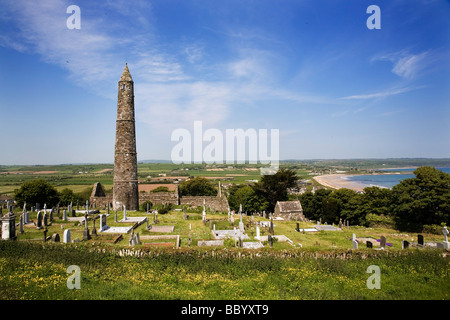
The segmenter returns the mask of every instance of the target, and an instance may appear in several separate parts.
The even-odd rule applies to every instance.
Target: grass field
[[[230,241],[225,246],[212,248],[195,247],[198,240],[213,239],[208,223],[204,225],[199,212],[188,212],[189,219],[184,221],[182,212],[171,212],[165,215],[158,215],[159,225],[175,225],[173,233],[181,236],[181,246],[176,250],[174,244],[168,247],[149,244],[155,241],[143,240],[143,244],[131,248],[128,244],[129,234],[116,244],[111,243],[113,235],[102,234],[90,240],[70,244],[43,242],[43,232],[32,227],[25,229],[25,234],[18,234],[18,241],[0,241],[0,299],[220,299],[377,299],[450,299],[449,259],[442,250],[417,248],[401,249],[401,239],[415,239],[418,234],[400,234],[392,229],[352,227],[339,231],[304,233],[295,231],[295,222],[285,221],[275,221],[275,235],[283,234],[294,241],[295,247],[279,241],[274,243],[273,248],[249,249],[235,248]],[[384,234],[393,246],[385,250],[365,249],[351,250],[351,237],[354,232],[359,237],[378,237]],[[48,228],[48,234],[62,233],[61,226],[72,230],[72,239],[81,238],[83,227],[71,222],[63,222],[56,217]],[[78,265],[81,271],[81,289],[68,290],[67,285],[67,268],[71,265]],[[381,274],[381,289],[368,289],[367,282],[370,275],[366,271],[370,265],[379,266]],[[216,222],[216,229],[233,229],[225,214],[208,214],[207,218]],[[249,241],[254,241],[254,227],[250,217],[244,216],[246,231],[250,236]],[[135,229],[141,236],[150,234],[145,223]],[[127,217],[148,215],[151,222],[154,215],[141,212],[128,212]],[[439,236],[425,234],[425,241],[442,241]],[[114,222],[113,213],[108,219],[108,226],[123,225]],[[123,256],[128,250],[140,256]],[[302,222],[300,228],[312,226]],[[122,219],[122,212],[118,212],[118,219]],[[174,240],[157,240],[161,242],[169,242]],[[193,242],[189,246],[189,234]],[[256,221],[264,218],[256,217]]]

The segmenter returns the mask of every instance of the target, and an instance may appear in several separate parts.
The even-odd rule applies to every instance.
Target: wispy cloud
[[[425,51],[418,53],[410,53],[409,50],[401,50],[399,51],[375,56],[371,60],[372,62],[377,61],[390,61],[393,65],[391,71],[398,76],[406,79],[411,80],[419,76],[421,72],[429,66],[435,60],[431,51]]]
[[[357,95],[353,95],[344,97],[339,98],[341,99],[346,100],[359,100],[372,99],[385,98],[396,95],[404,93],[410,91],[420,89],[425,87],[423,86],[419,86],[417,87],[406,87],[398,89],[390,89],[385,91],[373,93]]]

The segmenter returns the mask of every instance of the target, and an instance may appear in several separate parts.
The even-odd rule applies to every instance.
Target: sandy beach
[[[356,182],[347,180],[344,178],[352,175],[342,174],[330,174],[328,175],[316,176],[312,178],[322,185],[328,187],[335,189],[345,188],[350,189],[356,191],[363,191],[363,189],[368,186],[361,183]]]

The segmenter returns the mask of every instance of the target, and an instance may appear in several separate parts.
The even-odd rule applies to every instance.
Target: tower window
[[[125,90],[125,84],[122,85],[122,90]]]

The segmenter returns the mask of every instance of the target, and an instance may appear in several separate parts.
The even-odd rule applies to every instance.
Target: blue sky
[[[1,143],[0,164],[113,163],[114,152],[117,84],[126,62],[134,79],[138,160],[168,159],[176,143],[171,141],[171,133],[178,127],[193,131],[194,120],[202,121],[204,129],[280,129],[280,159],[424,157],[450,157],[450,2],[440,0],[276,0],[243,1],[169,0],[146,1],[106,0],[102,1],[56,0],[0,0],[0,85]],[[381,29],[368,30],[366,8],[375,4],[381,9]],[[71,15],[65,12],[70,5],[79,5],[81,29],[68,29],[65,22]]]

